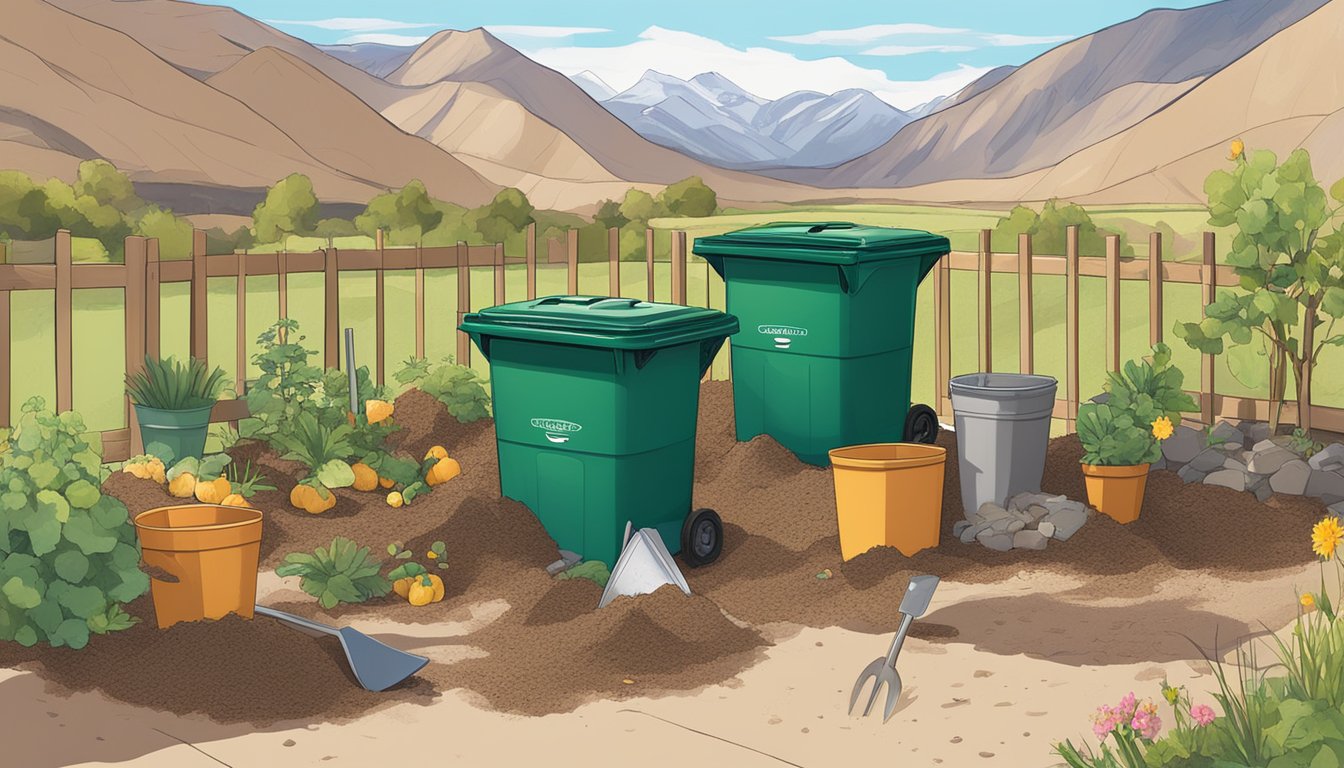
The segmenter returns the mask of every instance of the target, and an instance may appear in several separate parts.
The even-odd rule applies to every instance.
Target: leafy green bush
[[[1198,411],[1198,404],[1182,389],[1183,374],[1171,361],[1170,349],[1164,344],[1157,344],[1150,359],[1126,362],[1123,372],[1109,372],[1106,390],[1110,396],[1106,403],[1086,403],[1079,408],[1077,431],[1084,450],[1083,464],[1111,466],[1129,466],[1155,462],[1161,455],[1160,443],[1181,420],[1181,412]]]
[[[412,358],[407,360],[394,377],[400,384],[416,387],[439,400],[459,422],[468,423],[490,416],[490,396],[485,388],[483,379],[473,369],[453,363],[452,358],[446,358],[440,365],[433,365],[424,358]]]
[[[259,335],[257,341],[259,350],[252,358],[252,363],[260,368],[261,375],[244,396],[252,417],[239,424],[242,437],[266,440],[279,450],[283,448],[277,441],[277,435],[291,433],[293,423],[317,395],[322,378],[322,370],[307,363],[308,356],[316,352],[302,346],[306,337],[298,333],[298,322],[284,317]]]
[[[336,537],[328,547],[317,547],[312,554],[297,552],[286,555],[284,563],[275,570],[278,576],[300,576],[302,590],[317,598],[323,608],[329,609],[340,603],[359,603],[388,594],[391,590],[391,582],[380,573],[381,563],[369,557],[369,550],[344,537]]]
[[[184,364],[174,357],[158,358],[146,355],[143,370],[126,375],[126,390],[132,401],[138,405],[163,410],[187,410],[201,408],[211,405],[216,401],[224,379],[224,373],[218,366],[209,371],[205,361],[192,357]]]
[[[140,548],[124,504],[99,490],[106,477],[98,448],[83,437],[86,431],[82,418],[75,412],[54,413],[46,409],[43,399],[36,396],[25,403],[17,426],[10,432],[0,431],[0,517],[5,535],[0,540],[0,636],[29,647],[43,641],[53,646],[85,647],[90,635],[125,629],[135,621],[119,607],[147,591],[150,579],[139,569]]]
[[[603,561],[584,561],[558,574],[556,578],[562,580],[577,579],[581,578],[591,580],[605,589],[610,577],[610,571]]]

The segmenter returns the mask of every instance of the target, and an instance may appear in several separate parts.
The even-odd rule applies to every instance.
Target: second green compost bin
[[[619,298],[557,296],[501,305],[466,315],[461,326],[489,361],[502,494],[528,506],[560,547],[613,566],[621,549],[626,524],[657,529],[671,553],[678,553],[686,540],[692,547],[683,557],[694,566],[718,557],[722,527],[712,510],[691,511],[697,411],[701,378],[727,337],[739,329],[735,317],[713,310]]]
[[[732,367],[737,439],[743,441],[767,433],[808,464],[827,465],[829,449],[858,444],[890,442],[934,442],[938,432],[937,414],[927,406],[910,404],[911,376],[917,290],[924,276],[950,250],[947,238],[924,231],[833,222],[781,222],[695,239],[692,251],[706,260],[726,281],[727,310],[739,318],[742,330],[732,338]]]

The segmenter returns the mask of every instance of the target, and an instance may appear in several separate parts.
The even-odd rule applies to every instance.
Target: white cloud
[[[647,68],[685,79],[707,71],[719,72],[752,93],[772,100],[798,90],[813,90],[829,93],[848,88],[865,88],[898,108],[910,108],[960,89],[991,69],[963,65],[923,81],[895,81],[879,70],[861,67],[840,56],[805,61],[791,54],[765,47],[738,49],[704,36],[653,26],[641,33],[638,40],[627,45],[606,47],[551,47],[524,51],[532,59],[570,76],[587,69],[618,90],[630,88]]]
[[[883,45],[861,51],[859,55],[884,56],[901,56],[925,53],[949,53],[966,52],[976,50],[973,46],[955,45],[931,45],[917,46],[895,45]]]
[[[613,31],[606,28],[584,27],[542,26],[515,25],[487,25],[485,29],[498,36],[504,36],[539,39],[562,38],[585,34],[603,33]]]
[[[1024,46],[1059,43],[1074,39],[1074,36],[1068,35],[1038,36],[1030,36],[1007,34],[995,34],[985,33],[980,36],[991,46],[1000,47]]]
[[[304,26],[333,31],[372,32],[395,30],[420,29],[441,26],[437,23],[410,23],[378,18],[365,18],[340,17],[314,20],[265,20],[266,24],[277,25]]]
[[[427,40],[430,35],[407,35],[384,33],[370,33],[347,36],[337,41],[338,44],[348,44],[371,43],[396,46],[416,46]]]
[[[840,30],[824,30],[800,35],[771,37],[770,40],[808,45],[862,45],[901,35],[946,35],[967,33],[972,30],[911,23],[900,24],[880,24]]]

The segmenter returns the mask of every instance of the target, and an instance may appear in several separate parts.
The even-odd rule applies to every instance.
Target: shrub
[[[1170,350],[1165,344],[1157,344],[1150,359],[1126,362],[1123,372],[1109,372],[1106,390],[1111,397],[1104,403],[1087,403],[1078,408],[1077,431],[1084,450],[1083,463],[1092,465],[1127,466],[1156,462],[1161,455],[1160,444],[1181,421],[1181,413],[1198,410],[1198,406],[1182,388],[1183,373],[1170,362]]]
[[[322,608],[329,609],[340,603],[359,603],[388,594],[391,590],[391,582],[381,574],[381,563],[369,557],[369,550],[344,537],[336,537],[328,547],[317,547],[312,554],[297,552],[286,555],[284,563],[275,570],[278,576],[300,576],[301,590],[317,598]]]
[[[490,396],[485,388],[483,379],[473,369],[453,363],[452,358],[446,358],[442,364],[432,365],[424,358],[409,358],[393,377],[404,386],[414,386],[439,400],[459,422],[468,423],[490,416]]]
[[[298,322],[288,319],[281,319],[259,335],[257,342],[259,349],[251,361],[261,369],[261,375],[244,396],[252,416],[240,425],[242,436],[265,440],[278,450],[284,448],[277,441],[277,435],[291,433],[293,422],[317,395],[322,378],[322,370],[307,363],[308,355],[316,353],[303,346],[304,337],[298,333]]]
[[[139,569],[140,549],[124,504],[99,490],[106,475],[98,448],[83,437],[87,430],[78,412],[52,413],[40,396],[25,403],[17,426],[9,433],[0,432],[0,514],[6,533],[0,540],[0,638],[30,646],[42,641],[54,646],[85,647],[91,635],[129,628],[134,621],[119,606],[140,597],[149,587],[149,578]]]
[[[224,379],[224,372],[218,367],[208,372],[206,362],[193,357],[185,365],[174,357],[158,358],[146,355],[143,370],[126,375],[126,390],[132,401],[141,406],[163,410],[187,410],[201,408],[211,405],[216,401]]]

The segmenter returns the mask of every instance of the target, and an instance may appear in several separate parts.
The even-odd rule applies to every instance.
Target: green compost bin
[[[738,330],[737,319],[720,311],[628,299],[584,296],[555,296],[497,306],[466,315],[461,326],[490,363],[502,495],[527,505],[561,548],[613,566],[620,552],[627,521],[636,529],[656,528],[672,554],[680,552],[690,565],[702,565],[719,556],[722,526],[715,512],[691,508],[697,413],[701,378],[727,337]]]
[[[726,282],[727,309],[740,319],[741,331],[732,338],[732,365],[737,439],[741,442],[766,433],[807,463],[826,465],[829,449],[860,444],[890,442],[935,442],[939,429],[936,413],[927,406],[910,404],[911,375],[917,289],[924,276],[950,250],[947,238],[923,231],[832,222],[811,223],[782,222],[694,239],[693,252],[707,260]]]

